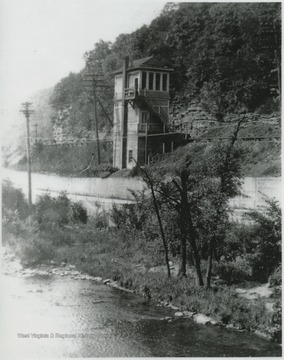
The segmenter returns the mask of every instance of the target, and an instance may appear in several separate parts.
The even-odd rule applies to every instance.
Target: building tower
[[[135,165],[133,158],[142,166],[148,163],[152,156],[164,152],[169,151],[173,148],[174,140],[178,134],[174,134],[168,121],[169,107],[169,88],[170,74],[173,70],[163,66],[156,58],[151,57],[130,61],[126,58],[122,68],[114,72],[115,78],[114,111],[113,150],[113,166],[122,169],[132,169]]]

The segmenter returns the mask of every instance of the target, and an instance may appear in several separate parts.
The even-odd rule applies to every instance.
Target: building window
[[[150,71],[149,76],[149,90],[153,90],[154,80],[154,73],[151,73]]]
[[[133,158],[133,151],[131,150],[129,150],[129,157],[128,161],[129,163],[132,162]]]
[[[139,86],[139,82],[138,78],[135,78],[134,81],[135,90],[138,91]]]
[[[147,123],[147,122],[149,118],[149,112],[147,112],[143,111],[141,115],[142,121],[142,123]]]
[[[142,72],[142,88],[143,90],[146,89],[147,85],[146,87],[147,76],[147,73],[146,72]]]
[[[156,73],[156,90],[159,91],[160,91],[160,84],[161,74],[160,73]]]
[[[167,91],[168,87],[168,75],[167,74],[163,74],[163,91]]]

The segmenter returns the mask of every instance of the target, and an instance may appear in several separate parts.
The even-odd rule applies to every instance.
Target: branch
[[[167,195],[161,191],[157,189],[154,190],[161,195],[166,199],[168,199],[172,201],[173,202],[178,205],[180,204],[178,200],[177,200],[173,197],[169,195]]]
[[[94,156],[94,154],[92,154],[92,157],[90,162],[88,166],[79,173],[80,174],[90,169],[91,167]]]
[[[175,179],[172,180],[173,183],[177,188],[181,195],[182,193],[182,189]]]

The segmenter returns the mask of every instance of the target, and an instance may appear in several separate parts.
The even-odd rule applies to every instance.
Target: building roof
[[[171,72],[174,70],[162,64],[158,59],[153,56],[149,56],[151,57],[146,57],[129,61],[129,65],[126,71],[132,71],[138,69],[158,70],[162,70],[164,71]],[[123,72],[123,67],[121,67],[121,68],[115,71],[114,70],[114,74],[118,74]]]

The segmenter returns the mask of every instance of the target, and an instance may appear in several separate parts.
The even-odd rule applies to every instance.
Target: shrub
[[[54,248],[52,245],[52,241],[47,239],[42,239],[37,235],[32,235],[29,239],[25,239],[25,241],[22,241],[17,248],[16,252],[20,257],[22,262],[26,265],[30,266],[40,264],[46,261],[53,259],[55,252]]]
[[[151,205],[151,201],[146,197],[145,191],[139,192],[131,191],[131,193],[135,199],[135,203],[131,204],[125,204],[121,206],[118,206],[114,204],[112,210],[110,214],[112,220],[117,228],[122,228],[131,230],[135,229],[136,230],[142,230],[145,223],[150,214]]]
[[[281,209],[277,201],[271,200],[267,202],[269,206],[265,213],[262,213],[257,211],[253,211],[247,215],[254,223],[253,235],[255,239],[255,248],[251,259],[253,271],[253,279],[263,282],[266,282],[275,269],[280,265],[281,261],[281,222],[282,218],[281,213]]]
[[[234,261],[230,261],[222,262],[215,266],[217,267],[216,271],[217,273],[228,285],[237,284],[250,279],[251,277],[251,269],[249,265],[248,261],[242,258],[238,258]]]
[[[78,202],[73,203],[67,197],[66,193],[62,192],[58,198],[52,198],[48,193],[40,197],[39,202],[35,205],[34,218],[38,223],[41,229],[45,229],[56,226],[62,226],[66,225],[71,222],[83,223],[87,223],[87,212],[85,208]]]
[[[70,213],[71,213],[70,219],[72,222],[81,223],[79,222],[86,224],[88,219],[87,211],[82,205],[80,202],[71,203],[71,209]]]
[[[273,307],[274,312],[272,317],[271,324],[270,333],[271,337],[274,342],[281,343],[282,337],[282,303],[280,300],[276,302]]]
[[[276,268],[270,277],[269,282],[271,287],[272,286],[281,286],[282,282],[282,267],[280,266],[277,268]]]
[[[28,204],[26,200],[22,191],[13,187],[11,181],[4,180],[2,186],[2,217],[8,219],[12,216],[18,216],[18,218],[22,220],[27,218],[28,214],[29,214],[28,209]]]
[[[112,164],[108,163],[105,163],[98,165],[96,168],[95,172],[108,172],[113,173],[119,170],[115,166],[114,168]]]
[[[136,177],[142,174],[141,173],[139,166],[136,164],[130,171],[129,176],[134,177]]]
[[[108,228],[109,224],[109,217],[108,213],[104,210],[100,211],[97,211],[95,215],[95,216],[92,217],[92,225],[95,227],[93,228],[103,229]]]
[[[223,246],[219,250],[219,255],[224,256],[227,260],[234,261],[237,257],[244,256],[253,252],[254,244],[254,236],[253,232],[254,230],[252,225],[248,224],[241,223],[237,223],[232,222],[229,227],[224,239]]]
[[[94,171],[91,171],[91,175],[100,177],[105,178],[109,176],[115,172],[118,171],[118,168],[112,166],[112,164],[106,163],[102,164],[97,165]]]

